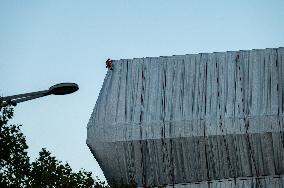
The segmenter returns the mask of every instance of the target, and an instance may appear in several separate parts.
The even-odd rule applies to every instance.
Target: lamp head
[[[58,95],[63,95],[70,94],[77,91],[79,88],[79,86],[75,83],[59,83],[61,84],[57,84],[50,87],[48,91],[49,94]]]

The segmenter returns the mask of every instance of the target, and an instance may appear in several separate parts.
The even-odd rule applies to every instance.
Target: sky
[[[217,52],[237,50],[243,50],[284,47],[284,0],[278,0],[168,0],[106,0],[102,1],[94,0],[41,0],[0,0],[0,95],[5,96],[47,89],[52,85],[63,82],[76,82],[80,88],[76,93],[64,96],[50,96],[18,104],[15,109],[14,119],[10,123],[22,124],[22,131],[26,136],[29,155],[32,161],[37,157],[41,148],[46,148],[61,161],[68,162],[73,169],[78,170],[82,168],[93,172],[93,175],[105,180],[103,173],[86,145],[87,124],[102,86],[106,71],[104,62],[108,58],[117,59],[178,55],[193,53]]]

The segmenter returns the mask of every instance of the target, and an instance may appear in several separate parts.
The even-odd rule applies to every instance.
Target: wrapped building
[[[226,188],[249,187],[284,187],[284,52],[284,48],[271,48],[243,51],[235,51],[141,58],[117,60],[113,62],[113,70],[108,71],[94,109],[88,124],[87,143],[94,156],[99,163],[108,181],[113,179],[127,181],[135,180],[139,186],[167,186],[203,188],[222,187]]]

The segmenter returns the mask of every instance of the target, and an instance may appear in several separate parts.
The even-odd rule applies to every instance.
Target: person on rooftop
[[[108,68],[108,70],[113,70],[113,66],[112,61],[109,57],[106,62],[106,68]]]

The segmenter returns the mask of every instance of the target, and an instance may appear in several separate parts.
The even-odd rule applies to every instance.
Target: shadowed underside
[[[176,182],[176,186],[193,187],[283,187],[284,161],[284,121],[284,48],[272,49],[187,55],[177,56],[113,61],[113,70],[107,73],[103,86],[88,125],[88,131],[87,144],[102,168],[107,179],[122,179],[126,181],[133,179],[141,186],[146,185],[169,185]]]

